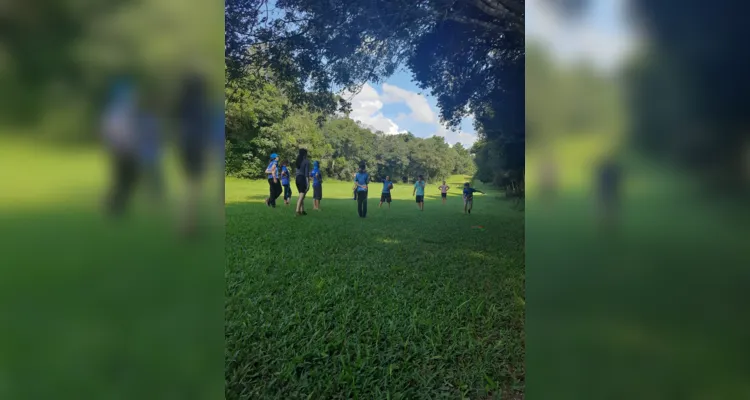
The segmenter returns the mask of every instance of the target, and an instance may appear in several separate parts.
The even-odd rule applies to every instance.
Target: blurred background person
[[[129,77],[123,76],[116,78],[113,82],[108,101],[103,114],[102,127],[102,132],[107,152],[111,159],[112,172],[110,186],[106,201],[106,209],[108,214],[112,216],[119,216],[123,214],[131,197],[139,174],[137,124],[137,95],[133,80]]]
[[[181,224],[181,232],[186,235],[192,235],[197,231],[198,205],[200,201],[201,186],[205,163],[206,151],[209,145],[209,136],[211,128],[211,122],[209,112],[209,103],[205,77],[200,72],[190,72],[184,78],[182,84],[182,92],[179,98],[178,112],[179,124],[179,146],[182,159],[182,163],[187,182],[184,204],[183,217]]]
[[[620,211],[620,206],[622,173],[621,166],[615,155],[609,154],[603,157],[596,170],[596,195],[598,216],[601,229],[606,232],[610,232],[618,227],[618,219]]]
[[[137,124],[139,143],[139,153],[140,169],[142,172],[143,180],[149,196],[154,205],[158,205],[163,201],[164,193],[164,183],[162,167],[163,161],[163,148],[164,142],[162,130],[163,127],[157,113],[153,98],[143,93],[139,97],[139,105],[137,109]]]
[[[222,176],[224,175],[226,162],[225,157],[225,115],[223,103],[218,103],[216,107],[213,108],[214,112],[212,122],[212,138],[211,143],[213,156]],[[219,185],[219,197],[222,219],[224,212],[224,180],[221,178]]]

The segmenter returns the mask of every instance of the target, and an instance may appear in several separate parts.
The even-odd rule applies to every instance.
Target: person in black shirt
[[[298,216],[307,214],[304,208],[304,198],[310,187],[310,163],[307,157],[307,149],[300,149],[296,161],[296,184],[299,195],[296,209],[296,213]]]

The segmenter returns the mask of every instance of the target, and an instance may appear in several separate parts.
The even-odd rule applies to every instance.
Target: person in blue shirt
[[[288,160],[282,161],[281,174],[281,183],[283,187],[284,197],[283,197],[285,205],[290,205],[290,199],[292,195],[292,190],[290,184],[290,177],[291,175],[288,167],[289,163]]]
[[[267,179],[268,177],[270,196],[266,200],[266,205],[275,208],[276,206],[276,199],[280,196],[282,192],[281,183],[279,179],[280,169],[278,165],[279,161],[279,156],[275,153],[270,155],[271,161],[266,169]]]
[[[363,160],[359,165],[359,171],[356,173],[354,181],[357,188],[357,193],[358,213],[361,218],[366,218],[367,210],[368,185],[370,179],[369,174],[365,171],[366,165]]]
[[[107,212],[113,216],[122,215],[127,209],[133,194],[139,175],[137,111],[138,96],[136,86],[131,77],[122,77],[114,81],[109,100],[104,112],[102,131],[107,148],[113,160],[114,171],[112,185],[106,200]]]
[[[426,184],[424,180],[422,175],[419,175],[417,181],[414,186],[413,196],[416,195],[416,200],[419,210],[424,211],[424,192]]]
[[[472,188],[468,182],[465,182],[463,190],[463,197],[465,206],[464,207],[464,212],[470,214],[473,206],[473,193],[477,192],[483,194],[485,193],[476,189]]]
[[[322,199],[322,173],[320,169],[319,161],[314,161],[313,165],[313,169],[310,175],[313,181],[313,192],[314,206],[314,210],[320,211],[320,202]]]
[[[157,115],[152,110],[152,104],[148,98],[144,98],[138,110],[138,126],[140,163],[147,186],[154,202],[157,203],[162,200],[163,192],[163,183],[161,167],[162,157],[162,136],[161,127]]]
[[[355,181],[355,184],[352,189],[353,193],[353,200],[356,201],[357,199],[357,192],[358,187]],[[357,173],[353,174],[353,178],[356,178],[356,174]]]
[[[383,187],[380,200],[379,207],[380,208],[384,202],[388,202],[388,208],[390,209],[392,199],[391,198],[391,192],[390,192],[393,188],[393,184],[390,178],[390,176],[386,176],[385,180],[383,182]]]

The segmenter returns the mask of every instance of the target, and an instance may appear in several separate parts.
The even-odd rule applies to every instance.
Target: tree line
[[[404,177],[411,179],[423,174],[426,179],[441,179],[453,174],[473,175],[476,170],[472,155],[469,150],[459,143],[451,146],[441,137],[420,138],[410,133],[393,135],[372,131],[344,115],[311,111],[308,107],[294,105],[280,88],[266,80],[261,81],[251,73],[239,80],[227,81],[225,98],[226,164],[226,175],[254,179],[264,177],[269,155],[276,152],[283,159],[293,162],[299,149],[306,148],[311,158],[320,162],[324,175],[328,178],[349,180],[357,170],[360,161],[365,161],[369,171],[376,180],[390,175],[394,180]]]

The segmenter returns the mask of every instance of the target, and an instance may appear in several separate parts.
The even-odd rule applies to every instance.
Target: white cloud
[[[448,129],[441,125],[437,125],[437,131],[434,136],[443,136],[448,144],[453,145],[459,142],[466,148],[471,147],[477,139],[477,135],[460,130],[455,131],[455,132]]]
[[[437,119],[427,100],[423,95],[400,88],[396,86],[385,83],[383,85],[383,94],[382,98],[385,103],[404,103],[411,109],[410,117],[419,122],[428,123],[434,123]]]
[[[428,124],[432,127],[433,132],[430,136],[434,135],[444,137],[447,142],[452,145],[458,142],[469,148],[477,139],[475,134],[459,130],[455,132],[447,129],[440,124],[436,114],[432,109],[425,97],[419,94],[385,83],[383,87],[383,93],[379,94],[370,84],[365,84],[359,92],[353,96],[346,92],[341,95],[350,99],[352,106],[351,118],[374,131],[378,130],[388,134],[395,134],[407,132],[395,122],[404,123],[412,121]],[[404,103],[412,110],[409,114],[401,113],[396,114],[395,120],[387,117],[382,112],[385,103]]]
[[[595,0],[592,4],[593,11],[589,17],[581,21],[571,22],[567,21],[549,6],[545,6],[540,0],[529,0],[526,4],[526,16],[527,36],[544,44],[563,62],[586,60],[590,61],[603,70],[612,70],[621,65],[637,46],[637,37],[634,31],[625,24],[625,3],[621,0]]]
[[[351,118],[374,130],[378,130],[388,134],[397,134],[402,131],[396,123],[391,119],[384,116],[381,111],[384,104],[376,90],[373,87],[366,83],[358,93],[351,98],[352,107]],[[342,95],[346,98],[350,96],[349,92]]]

